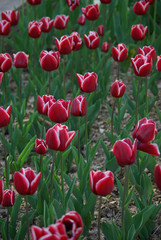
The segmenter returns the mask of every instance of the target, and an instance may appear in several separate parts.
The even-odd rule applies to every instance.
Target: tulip
[[[131,38],[132,36],[133,40],[138,41],[140,41],[144,39],[148,28],[147,25],[144,29],[144,26],[141,24],[137,24],[139,25],[133,25],[131,29]]]
[[[147,57],[150,56],[151,57],[153,62],[155,61],[156,57],[156,52],[154,47],[148,46],[144,46],[141,50],[141,48],[138,49],[138,53],[143,55]]]
[[[104,26],[103,25],[99,25],[97,29],[98,35],[103,36],[104,36]]]
[[[48,149],[48,147],[46,143],[46,141],[40,139],[36,139],[35,142],[35,149],[37,153],[42,155],[47,153]]]
[[[111,3],[111,1],[113,0],[99,0],[102,2],[100,3],[107,4]]]
[[[69,133],[68,127],[64,125],[58,124],[56,124],[56,125],[48,130],[46,134],[46,142],[49,148],[54,150],[57,151],[64,151],[69,145],[75,135],[75,131],[70,131]]]
[[[65,29],[69,19],[69,16],[63,15],[57,15],[54,21],[54,26],[55,28],[60,30]]]
[[[86,18],[84,14],[82,14],[78,17],[77,22],[79,25],[84,25],[86,21]]]
[[[109,48],[109,43],[107,42],[103,42],[101,49],[102,52],[108,52]]]
[[[84,76],[80,74],[76,74],[79,86],[81,91],[89,93],[95,91],[97,87],[97,82],[98,78],[97,74],[93,72],[91,73],[88,72],[87,74],[86,72]]]
[[[116,158],[118,165],[122,166],[120,167],[125,167],[126,165],[130,165],[134,163],[136,159],[137,149],[137,139],[135,139],[133,144],[132,145],[132,141],[128,138],[125,139],[116,141],[113,147],[112,151]]]
[[[105,196],[109,195],[112,191],[114,187],[114,176],[112,172],[110,171],[103,172],[99,171],[96,172],[92,171],[90,173],[90,184],[92,192],[97,195],[101,196]]]
[[[95,49],[99,47],[99,37],[97,33],[98,32],[92,31],[90,31],[88,37],[85,33],[84,37],[85,43],[87,47],[87,48],[91,49]]]
[[[74,11],[76,7],[80,5],[80,0],[66,0],[66,1],[68,5],[69,7],[70,5],[70,11]]]
[[[73,38],[74,37],[70,36],[69,37],[65,35],[61,37],[60,42],[56,37],[55,40],[56,45],[58,52],[59,50],[60,54],[69,54],[73,49]]]
[[[154,172],[155,181],[157,185],[157,186],[159,189],[160,191],[161,189],[161,167],[158,163],[155,167]]]
[[[73,38],[73,50],[75,51],[79,50],[82,44],[82,38],[81,40],[80,36],[78,32],[73,32],[73,34],[72,32],[70,36],[74,37]]]
[[[55,96],[49,95],[43,95],[42,97],[38,96],[37,99],[37,109],[40,114],[44,115],[48,115],[48,111],[49,107],[53,104],[52,103],[56,101],[54,97]]]
[[[28,27],[28,32],[30,37],[35,38],[39,38],[41,35],[41,31],[43,24],[42,22],[32,21],[33,22],[29,22]]]
[[[44,50],[40,53],[40,57],[39,61],[41,66],[44,70],[49,72],[54,70],[58,68],[59,66],[60,58],[60,54],[57,50],[57,52],[49,51],[49,52]]]
[[[131,58],[132,65],[135,73],[137,76],[144,77],[150,74],[152,67],[152,58],[149,56],[147,57],[140,54],[138,56],[137,54],[135,58]]]
[[[0,23],[0,35],[8,35],[9,34],[11,29],[11,25],[10,22],[9,22],[5,20],[1,20]]]
[[[4,127],[8,125],[10,122],[11,110],[11,106],[7,107],[6,111],[1,105],[0,110],[0,127]]]
[[[1,204],[3,207],[12,207],[14,205],[15,199],[15,192],[8,189],[6,189],[5,191],[4,189],[3,196]]]
[[[22,195],[31,195],[35,193],[36,191],[41,178],[41,171],[37,176],[36,174],[32,169],[28,167],[29,168],[22,168],[20,172],[15,172],[14,175],[14,185],[18,193]]]
[[[30,230],[31,232],[32,240],[41,240],[43,236],[43,240],[47,240],[52,239],[49,237],[53,237],[53,236],[49,230],[47,229],[49,228],[42,228],[35,226],[31,226]]]
[[[28,3],[32,5],[37,5],[41,4],[41,1],[43,0],[27,0]]]
[[[68,120],[69,116],[69,112],[71,103],[71,101],[66,101],[62,99],[58,100],[52,104],[48,110],[48,117],[49,117],[51,121],[58,123],[64,122]]]
[[[154,155],[159,156],[160,154],[157,144],[150,144],[150,142],[154,140],[157,132],[155,122],[144,117],[143,119],[139,120],[134,130],[133,134],[133,138],[134,138],[138,140],[137,149],[150,154]]]
[[[50,32],[51,29],[53,25],[54,21],[55,20],[50,20],[50,18],[48,17],[44,17],[42,18],[41,18],[39,22],[43,23],[41,31],[43,32],[47,32],[45,33]]]
[[[72,103],[71,108],[71,115],[76,116],[85,116],[87,112],[87,102],[86,98],[80,95],[76,97],[75,97]]]
[[[3,53],[5,54],[0,54],[0,71],[5,72],[9,71],[10,67],[11,69],[12,64],[12,60],[11,56],[7,53]]]
[[[94,4],[86,6],[86,8],[82,8],[82,12],[86,17],[88,20],[93,20],[91,21],[98,19],[98,18],[100,14],[100,12],[98,4]]]
[[[11,11],[2,12],[1,15],[2,20],[6,20],[6,21],[10,22],[11,25],[17,25],[18,24],[19,16],[19,12],[17,11],[16,13],[15,10],[13,10]]]
[[[119,98],[123,96],[126,89],[126,85],[122,82],[117,80],[115,80],[113,84],[111,86],[110,91],[112,96],[116,98]]]
[[[117,47],[112,47],[112,56],[115,61],[122,62],[128,57],[128,52],[126,47],[125,44],[118,44]]]
[[[136,15],[145,15],[147,11],[148,7],[150,3],[145,1],[146,0],[141,0],[143,1],[136,2],[133,7],[133,10]]]
[[[56,224],[57,224],[61,223],[64,227],[67,236],[71,236],[70,237],[71,240],[75,240],[79,238],[80,235],[83,231],[83,223],[81,217],[78,213],[74,211],[71,211],[69,212],[62,216],[63,217],[59,220],[58,220]],[[52,232],[51,228],[49,228],[49,232],[50,231]]]
[[[161,55],[159,56],[157,56],[157,60],[156,67],[158,71],[161,71]]]
[[[15,54],[13,54],[14,66],[17,68],[27,68],[28,64],[29,55],[28,55],[24,52],[18,52]]]
[[[0,85],[2,83],[2,79],[4,74],[2,73],[4,72],[0,72]]]

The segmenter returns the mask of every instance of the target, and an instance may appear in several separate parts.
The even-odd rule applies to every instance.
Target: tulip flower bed
[[[94,1],[76,0],[22,0],[22,8],[18,11],[12,9],[1,14],[0,27],[1,48],[0,61],[0,129],[1,150],[0,173],[0,238],[6,240],[11,239],[18,240],[22,239],[43,240],[107,239],[112,240],[161,239],[160,219],[161,164],[160,159],[161,139],[161,102],[160,98],[161,90],[160,84],[161,60],[161,39],[160,20],[161,0],[144,0],[140,1],[128,0],[100,0],[98,5]]]

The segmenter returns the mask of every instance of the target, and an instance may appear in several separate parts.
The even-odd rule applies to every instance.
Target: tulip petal
[[[155,156],[160,156],[160,152],[157,144],[151,144],[143,143],[139,142],[137,146],[138,151],[139,150]]]
[[[14,185],[18,193],[22,195],[28,195],[29,187],[29,182],[27,178],[21,173],[19,172],[15,172],[14,177]]]
[[[34,179],[31,183],[30,190],[29,188],[30,192],[29,195],[31,195],[35,193],[38,187],[41,177],[41,171]]]
[[[158,163],[155,167],[154,171],[154,175],[157,186],[161,191],[161,167]]]
[[[110,177],[107,177],[103,178],[99,181],[96,183],[95,188],[95,189],[97,193],[97,195],[104,196],[106,196],[112,192],[114,185],[114,180]]]
[[[153,140],[154,140],[155,136],[155,125],[152,123],[148,123],[146,124],[142,124],[140,128],[138,130],[136,134],[137,139],[141,142],[144,143],[148,143]]]

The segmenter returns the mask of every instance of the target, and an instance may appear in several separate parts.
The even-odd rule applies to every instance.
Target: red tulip
[[[77,22],[79,25],[84,25],[86,21],[86,18],[84,14],[82,14],[78,17]]]
[[[53,235],[51,233],[48,229],[49,228],[42,228],[35,226],[31,226],[31,230],[30,228],[31,232],[32,240],[43,240],[41,239],[46,240],[51,240],[53,239]]]
[[[75,135],[75,131],[70,131],[69,133],[68,127],[64,125],[58,124],[56,124],[56,125],[48,130],[46,134],[46,142],[49,148],[54,150],[57,151],[64,151],[69,145]]]
[[[69,16],[63,15],[57,15],[54,21],[54,26],[55,28],[60,30],[65,29],[69,19]]]
[[[143,1],[136,2],[133,7],[133,9],[134,13],[138,15],[142,15],[146,14],[148,7],[150,3],[145,1],[146,0],[141,0]]]
[[[122,62],[128,57],[128,52],[126,47],[125,44],[118,44],[117,47],[112,47],[112,56],[115,61]]]
[[[86,115],[87,111],[87,102],[86,98],[80,95],[76,97],[75,97],[72,103],[71,108],[71,115],[76,116],[82,116]]]
[[[61,54],[69,54],[73,49],[73,38],[74,37],[70,36],[69,37],[65,35],[61,37],[60,42],[55,36],[55,41],[57,49]]]
[[[41,35],[41,31],[43,24],[42,22],[32,21],[33,22],[29,22],[28,29],[29,36],[33,38],[39,38]]]
[[[112,151],[116,158],[118,164],[122,167],[133,164],[135,162],[137,153],[137,139],[135,139],[133,145],[129,138],[127,138],[125,139],[116,141],[113,147]]]
[[[79,6],[80,2],[80,0],[66,0],[66,1],[68,5],[69,7],[70,5],[70,11],[74,11],[77,6]]]
[[[49,72],[54,70],[58,68],[59,67],[60,59],[60,54],[57,50],[57,52],[49,51],[49,52],[44,50],[40,53],[40,57],[39,61],[41,66],[44,70]]]
[[[27,68],[28,64],[29,55],[28,55],[24,52],[18,52],[15,54],[13,54],[14,66],[17,68]]]
[[[48,149],[48,147],[46,143],[46,141],[40,139],[36,139],[35,142],[35,149],[37,153],[42,155],[47,153]]]
[[[93,20],[91,21],[98,19],[100,12],[98,4],[94,4],[86,6],[86,8],[82,8],[82,12],[86,17],[88,20]]]
[[[108,52],[109,48],[109,43],[107,42],[105,42],[102,44],[101,51],[106,52]]]
[[[11,69],[12,64],[12,60],[11,56],[7,53],[3,53],[5,54],[0,54],[0,71],[5,72],[9,71],[10,67]]]
[[[41,31],[44,32],[50,32],[51,29],[53,25],[54,21],[55,20],[50,20],[50,18],[48,17],[44,17],[42,18],[41,18],[39,22],[42,22],[43,23]]]
[[[118,98],[122,97],[126,89],[126,85],[122,82],[117,80],[115,80],[113,84],[111,86],[110,91],[112,96],[116,98]]]
[[[98,35],[103,36],[104,34],[104,26],[103,25],[99,25],[97,29]]]
[[[3,196],[1,204],[3,207],[12,207],[14,205],[15,199],[15,192],[8,189],[6,189],[5,191],[4,189]]]
[[[139,25],[133,25],[131,29],[131,38],[132,36],[133,40],[138,41],[140,41],[144,39],[148,28],[147,25],[144,29],[144,26],[141,24],[137,24]]]
[[[154,0],[145,0],[145,1],[150,3],[150,5],[154,3],[156,1]]]
[[[114,176],[112,172],[110,171],[103,172],[99,171],[96,172],[92,171],[90,173],[90,184],[92,192],[97,195],[101,196],[105,196],[109,195],[112,191],[114,187]]]
[[[99,47],[99,37],[97,33],[98,32],[92,31],[90,31],[88,37],[85,33],[84,37],[85,43],[87,47],[87,48],[91,49],[95,49]]]
[[[161,167],[158,163],[155,167],[154,172],[155,181],[157,185],[157,186],[159,189],[160,191],[161,189]]]
[[[93,72],[91,73],[88,72],[87,74],[86,72],[84,76],[80,74],[76,74],[79,86],[81,91],[89,93],[95,91],[97,87],[97,82],[98,78],[97,74]]]
[[[99,0],[102,2],[100,3],[107,4],[111,3],[111,1],[113,0]]]
[[[148,57],[149,55],[151,57],[153,62],[155,61],[156,57],[156,52],[154,47],[148,46],[144,46],[141,50],[141,48],[138,49],[138,53]]]
[[[70,36],[74,37],[73,38],[73,50],[75,51],[79,50],[82,44],[82,40],[78,32],[73,32],[73,34],[72,32]]]
[[[48,110],[48,117],[49,117],[51,121],[58,123],[61,123],[67,121],[69,117],[69,113],[71,102],[72,101],[66,101],[62,99],[58,100],[51,105]]]
[[[3,72],[0,72],[0,84],[1,84],[3,76],[4,75]]]
[[[157,60],[156,67],[158,71],[161,71],[161,56],[157,56]]]
[[[14,175],[14,185],[18,193],[22,195],[31,195],[35,193],[36,191],[41,178],[41,171],[37,176],[36,174],[32,169],[28,167],[29,168],[22,168],[20,172],[15,172]]]
[[[134,130],[133,134],[133,138],[137,139],[138,141],[137,149],[150,154],[154,155],[159,156],[160,154],[157,144],[150,144],[150,142],[154,140],[157,132],[155,122],[144,117],[143,119],[139,120]]]
[[[1,15],[2,20],[6,20],[6,21],[10,22],[11,25],[17,25],[18,24],[19,16],[19,12],[17,11],[16,13],[15,10],[13,10],[11,11],[2,12]]]
[[[9,34],[11,29],[11,25],[10,22],[9,22],[5,20],[1,20],[0,23],[0,35],[8,35]]]
[[[5,110],[2,105],[0,108],[0,127],[4,127],[8,125],[10,122],[11,110],[11,106],[10,106]]]
[[[66,232],[66,235],[70,237],[67,239],[76,240],[77,240],[82,232],[83,232],[83,223],[81,217],[78,213],[74,211],[69,211],[71,212],[66,213],[61,219],[57,221],[57,224],[61,223],[63,225]],[[51,231],[50,227],[49,230]]]
[[[150,74],[152,67],[152,58],[149,56],[147,57],[140,54],[138,56],[137,54],[135,58],[131,58],[132,66],[133,64],[134,71],[137,76],[144,77]]]
[[[37,99],[37,109],[40,114],[44,115],[48,115],[48,111],[49,107],[53,104],[52,103],[56,101],[54,97],[55,96],[49,95],[43,95],[42,97],[38,96]]]
[[[27,0],[28,3],[32,5],[37,5],[41,4],[41,1],[43,0]]]

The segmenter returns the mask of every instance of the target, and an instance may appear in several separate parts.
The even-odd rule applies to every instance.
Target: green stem
[[[45,126],[45,119],[43,115],[43,117],[42,130],[42,140],[44,138]]]
[[[18,69],[18,76],[19,80],[18,78],[19,86],[19,94],[20,102],[20,106],[22,106],[22,82],[21,75],[21,71],[22,70]]]
[[[118,128],[118,133],[120,136],[120,129],[121,125],[120,118],[120,112],[121,100],[122,99],[118,98],[118,119],[119,123]]]
[[[102,200],[102,196],[100,196],[99,200],[99,204],[98,217],[98,240],[100,240],[100,226],[101,212],[101,208]]]
[[[155,0],[154,7],[154,15],[153,28],[153,44],[155,40],[156,30],[156,22],[157,8],[157,0]]]
[[[118,81],[120,77],[120,66],[118,61]]]
[[[39,164],[39,170],[42,174],[41,178],[42,177],[43,178],[42,163],[43,157],[42,153],[41,155],[40,153],[40,164],[39,162],[40,166]]]
[[[61,178],[62,192],[62,205],[64,210],[65,208],[65,199],[64,188],[64,184],[63,171],[64,171],[63,166],[63,161],[62,152],[60,153],[61,163]]]
[[[136,123],[135,121],[136,125],[138,121],[138,107],[139,95],[140,83],[140,79],[138,79],[138,83],[137,92],[136,105]]]
[[[48,87],[49,95],[51,92],[51,72],[48,72],[48,79],[49,83]]]
[[[36,6],[32,6],[34,7],[34,18],[36,22]]]
[[[78,164],[80,161],[80,117],[78,117]]]
[[[9,208],[7,206],[7,240],[10,240],[9,225]]]
[[[26,208],[26,216],[27,230],[27,239],[30,240],[30,234],[29,227],[30,229],[29,220],[28,207],[28,195],[25,196]]]
[[[6,82],[7,78],[6,80],[6,74],[4,74],[3,79],[4,85],[5,99],[5,104],[6,108],[8,104],[8,99],[7,90],[7,86]]]
[[[5,165],[5,169],[6,181],[6,185],[8,189],[9,187],[9,176],[7,162],[7,156],[6,147],[5,132],[5,127],[2,128],[3,136],[3,145],[4,151]]]
[[[56,151],[54,151],[53,159],[51,172],[50,185],[49,189],[50,199],[50,203],[54,202],[53,201],[53,180],[54,170],[54,166],[56,155]]]
[[[64,90],[64,99],[66,99],[66,94],[65,81],[65,58],[64,56],[63,63],[63,76]]]
[[[86,145],[88,142],[88,132],[87,119],[87,114],[86,112],[85,119],[85,141]],[[86,94],[87,103],[87,107],[88,105],[88,94]],[[88,109],[88,107],[86,108]],[[89,110],[87,110],[87,111],[88,111]]]
[[[145,88],[146,102],[146,115],[148,115],[148,79],[146,76],[145,83]]]
[[[113,125],[114,116],[114,112],[116,103],[116,99],[114,97],[114,101],[112,110],[111,123],[111,143],[113,147],[113,127],[114,123]]]
[[[74,70],[73,72],[74,68],[74,51],[72,51],[72,64],[71,68],[72,66],[71,72],[72,70],[72,75],[71,73],[72,77],[71,75],[72,79],[72,98],[74,98]]]
[[[128,191],[129,175],[130,166],[128,166],[130,165],[126,166],[125,171],[125,175],[124,190],[123,194],[122,207],[122,237],[123,235],[122,239],[125,239],[125,224],[124,217],[125,207],[125,203]]]

